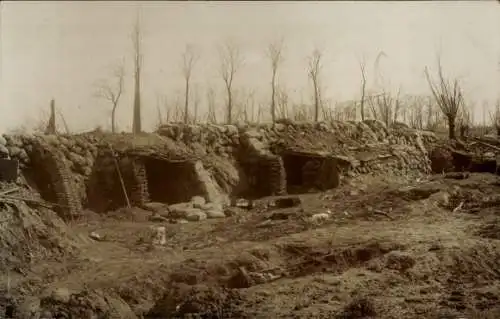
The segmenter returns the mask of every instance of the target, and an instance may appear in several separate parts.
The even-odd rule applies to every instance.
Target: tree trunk
[[[55,105],[55,101],[53,98],[50,103],[50,116],[48,124],[46,130],[45,134],[56,134],[56,124]]]
[[[117,107],[117,104],[113,105],[111,116],[111,129],[112,133],[114,133],[116,132],[115,115]]]
[[[276,73],[277,72],[273,71],[272,80],[272,95],[271,108],[271,112],[272,122],[275,123],[276,121],[276,104],[275,97],[276,95],[275,90],[275,85]]]
[[[318,122],[319,116],[319,101],[318,90],[317,85],[315,80],[314,84],[315,96],[315,103],[314,118],[314,122]]]
[[[227,111],[227,124],[232,124],[232,91],[230,87],[227,87],[228,98]]]
[[[188,114],[189,96],[189,81],[190,80],[186,79],[185,88],[185,98],[184,115],[184,123],[187,124],[188,124]]]
[[[449,134],[449,139],[454,140],[456,138],[455,133],[455,118],[453,117],[449,117],[447,118],[448,122]]]
[[[133,123],[132,128],[133,134],[137,134],[141,132],[142,131],[141,122],[141,105],[140,82],[140,73],[139,58],[137,58],[136,61],[135,87],[134,103],[133,116]]]
[[[365,115],[364,102],[364,98],[362,98],[360,105],[361,120],[364,121],[365,119]]]

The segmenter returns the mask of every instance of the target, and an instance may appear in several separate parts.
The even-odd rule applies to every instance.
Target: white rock
[[[196,211],[191,211],[186,214],[185,219],[192,222],[196,221],[200,221],[208,219],[207,218],[207,214],[200,210]]]
[[[225,218],[226,216],[224,212],[220,210],[219,210],[212,209],[205,212],[208,218],[210,219],[221,218]]]
[[[101,235],[95,232],[91,232],[89,235],[89,237],[97,241],[102,241],[103,239]]]
[[[177,203],[179,204],[174,204],[169,206],[170,214],[172,217],[177,218],[184,218],[185,215],[190,211],[194,209],[192,203]]]
[[[314,223],[319,223],[327,221],[332,216],[328,213],[318,213],[311,216],[311,221]]]
[[[166,228],[163,226],[154,226],[152,227],[154,232],[152,243],[153,245],[157,245],[162,246],[166,244],[167,243],[166,238]]]
[[[191,198],[191,202],[193,203],[193,207],[197,208],[201,208],[206,202],[205,198],[204,198],[201,196],[195,196]]]

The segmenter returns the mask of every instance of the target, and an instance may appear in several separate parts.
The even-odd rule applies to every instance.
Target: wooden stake
[[[132,208],[131,207],[130,201],[128,196],[123,178],[120,170],[118,161],[116,158],[115,153],[111,145],[111,144],[108,143],[108,146],[112,154],[117,172],[117,173],[119,177],[122,189],[127,205],[128,208]]]

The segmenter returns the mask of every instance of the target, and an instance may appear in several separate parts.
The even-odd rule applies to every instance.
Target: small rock
[[[7,141],[1,134],[0,136],[0,145],[6,146],[7,145]]]
[[[311,216],[311,220],[313,223],[317,223],[324,222],[331,218],[331,215],[328,213],[318,213]]]
[[[50,293],[50,298],[53,300],[64,304],[69,302],[71,298],[71,291],[67,288],[64,287],[60,287],[55,289]]]
[[[438,204],[444,206],[448,206],[450,203],[450,195],[448,192],[444,191],[439,191],[429,196],[429,200],[430,200],[437,203]]]
[[[9,153],[11,157],[16,157],[21,153],[22,149],[16,146],[11,146],[13,147],[8,147]]]
[[[193,207],[197,208],[201,208],[206,202],[205,198],[204,198],[201,196],[195,196],[191,198],[191,201],[193,205]]]
[[[157,202],[152,202],[144,204],[144,209],[154,212],[158,213],[168,210],[168,206],[166,204]]]
[[[223,205],[220,203],[214,203],[210,202],[200,206],[199,208],[205,211],[212,210],[216,210],[223,211]]]
[[[101,237],[98,233],[94,232],[91,232],[89,235],[90,238],[95,240],[97,241],[101,241],[103,240],[102,235]]]
[[[194,209],[193,204],[191,203],[177,203],[179,204],[174,204],[169,206],[168,208],[170,211],[170,215],[173,217],[182,218],[190,211]]]
[[[219,210],[211,209],[212,210],[208,210],[205,212],[207,216],[207,218],[211,219],[220,218],[225,218],[226,216],[223,211]]]
[[[302,203],[301,202],[300,198],[296,196],[291,196],[293,197],[287,197],[279,198],[275,200],[269,205],[275,208],[288,208],[298,206]]]
[[[168,221],[168,218],[162,216],[157,214],[153,214],[153,215],[149,217],[149,220],[153,222],[164,222]]]
[[[166,228],[163,226],[160,226],[156,227],[152,227],[154,232],[152,243],[153,245],[157,245],[162,246],[166,244]]]
[[[207,218],[207,214],[200,210],[195,211],[194,208],[193,210],[187,213],[185,217],[186,220],[191,222],[198,221],[206,220]]]

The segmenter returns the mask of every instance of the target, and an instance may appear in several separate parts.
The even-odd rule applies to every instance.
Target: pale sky
[[[269,99],[270,65],[265,48],[274,40],[284,37],[285,45],[279,80],[297,101],[301,95],[308,100],[312,90],[307,77],[307,58],[316,47],[324,52],[322,76],[326,98],[336,101],[355,99],[360,97],[360,80],[359,61],[365,57],[370,87],[375,77],[373,62],[380,51],[386,53],[378,65],[388,91],[400,88],[406,94],[429,94],[423,71],[425,65],[435,70],[437,53],[441,52],[442,62],[446,75],[460,77],[468,100],[479,105],[486,101],[492,105],[500,93],[500,6],[497,1],[363,2],[208,2],[129,2],[109,1],[78,2],[62,1],[17,2],[1,1],[0,133],[23,125],[32,125],[46,112],[51,98],[55,98],[57,107],[62,111],[71,130],[75,132],[92,129],[99,125],[109,127],[110,103],[95,97],[96,83],[103,79],[112,79],[109,68],[125,58],[127,74],[125,92],[118,110],[117,121],[121,129],[130,129],[133,97],[131,32],[139,5],[142,24],[144,63],[143,84],[143,121],[145,129],[152,129],[157,121],[157,96],[162,95],[173,101],[182,90],[181,55],[187,43],[196,44],[201,58],[193,71],[193,77],[199,88],[202,100],[200,108],[205,109],[205,90],[208,83],[217,89],[219,105],[223,105],[222,82],[218,72],[219,65],[217,45],[231,39],[239,45],[245,60],[243,68],[237,73],[234,85],[239,89],[256,90],[259,100]],[[478,106],[476,117],[482,112]]]

